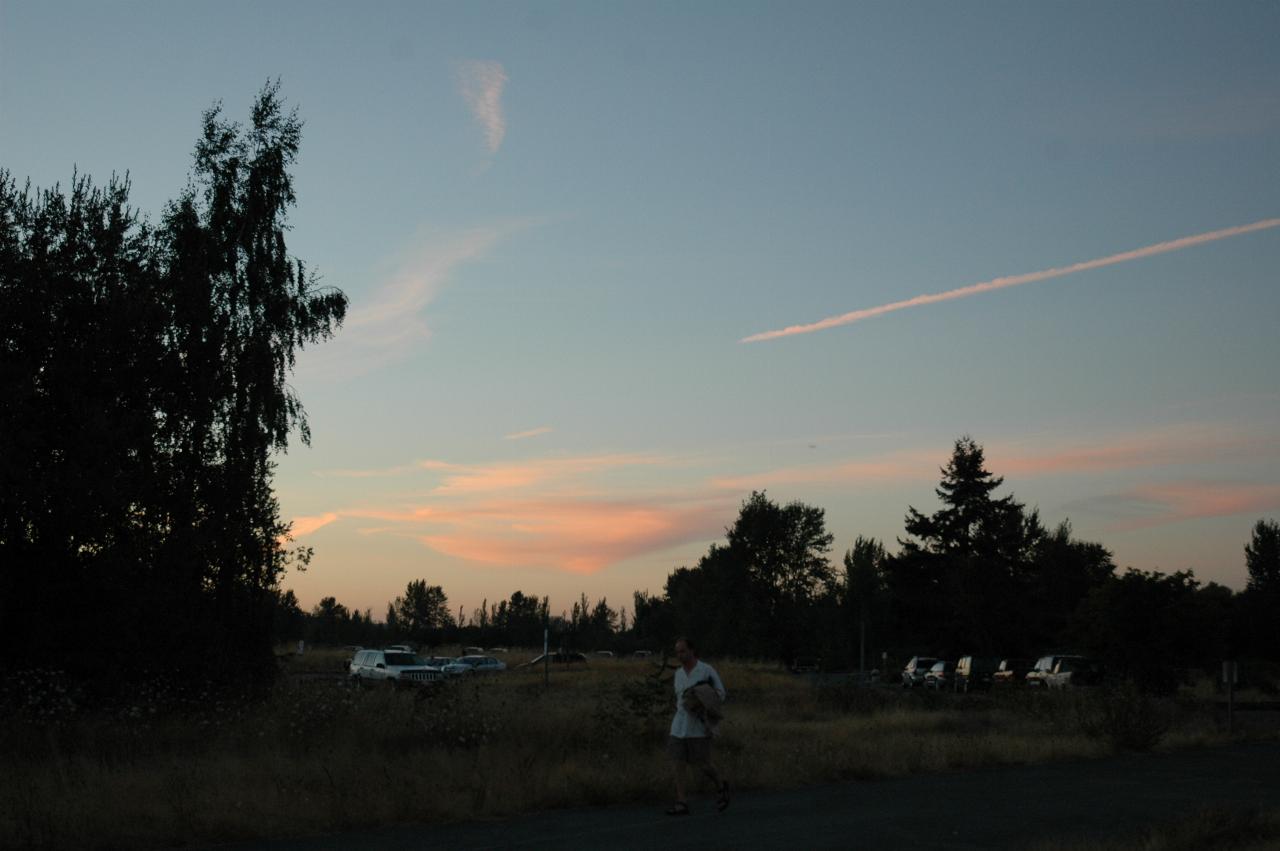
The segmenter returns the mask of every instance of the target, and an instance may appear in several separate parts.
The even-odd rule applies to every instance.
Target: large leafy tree
[[[813,603],[836,592],[836,573],[826,557],[834,537],[825,528],[825,510],[796,501],[782,506],[770,500],[764,492],[754,492],[743,503],[735,523],[726,530],[726,544],[713,544],[696,568],[682,568],[672,573],[667,580],[667,594],[678,630],[697,634],[705,645],[719,652],[768,655],[788,660],[803,652],[816,627],[812,619]]]
[[[843,603],[849,628],[858,645],[858,660],[860,669],[865,669],[868,632],[877,626],[886,601],[886,587],[884,571],[887,558],[883,545],[877,539],[858,536],[852,548],[845,553],[843,561],[845,572]]]
[[[1244,548],[1248,577],[1247,586],[1241,602],[1242,634],[1239,638],[1240,649],[1247,656],[1263,655],[1272,658],[1280,658],[1280,522],[1261,518],[1253,527],[1250,540]]]
[[[216,107],[205,114],[190,184],[152,229],[128,205],[128,182],[113,179],[104,190],[77,176],[65,196],[59,188],[33,193],[0,172],[0,378],[6,401],[0,414],[0,439],[9,449],[0,471],[0,631],[10,644],[42,644],[46,661],[111,682],[134,667],[145,645],[148,664],[178,675],[268,677],[273,669],[269,642],[279,580],[292,554],[272,489],[273,460],[295,429],[308,441],[306,415],[287,381],[300,347],[329,338],[344,317],[347,299],[336,289],[323,289],[286,247],[287,213],[296,201],[290,173],[300,142],[301,121],[284,107],[273,84],[258,95],[247,127],[225,121]]]
[[[446,595],[441,585],[427,585],[425,580],[419,579],[408,582],[404,596],[397,596],[393,603],[398,627],[416,641],[434,645],[440,642],[446,630],[455,625]]]

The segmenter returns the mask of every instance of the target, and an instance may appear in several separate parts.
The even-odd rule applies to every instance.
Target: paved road
[[[632,806],[556,811],[495,822],[395,827],[331,836],[234,845],[226,848],[280,851],[408,851],[412,849],[536,849],[651,848],[674,849],[752,848],[963,849],[1022,848],[1038,839],[1110,837],[1151,824],[1162,823],[1211,805],[1280,807],[1280,743],[1254,743],[1168,754],[1128,756],[1105,760],[995,769],[892,780],[824,785],[800,790],[739,793],[727,813],[717,814],[710,800],[695,801],[694,814],[683,818],[664,817],[659,806]]]

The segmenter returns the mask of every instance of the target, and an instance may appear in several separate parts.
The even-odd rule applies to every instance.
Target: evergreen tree
[[[1273,520],[1259,519],[1253,528],[1250,542],[1245,546],[1246,564],[1248,575],[1247,589],[1267,596],[1280,598],[1280,522]]]
[[[967,435],[956,441],[951,459],[941,471],[943,477],[935,492],[943,507],[929,516],[910,506],[904,523],[909,539],[899,541],[903,550],[887,564],[899,623],[910,638],[930,644],[935,652],[948,654],[996,652],[1016,642],[1022,580],[1036,543],[1044,533],[1035,512],[1028,514],[1012,495],[996,498],[993,494],[1004,482],[986,469],[983,448]]]

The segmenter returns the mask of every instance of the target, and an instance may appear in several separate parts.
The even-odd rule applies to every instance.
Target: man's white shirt
[[[671,725],[670,736],[678,738],[707,737],[709,734],[704,724],[693,714],[682,706],[682,695],[686,689],[708,679],[723,701],[726,696],[725,688],[717,672],[708,664],[700,660],[687,672],[682,664],[676,669],[674,680],[674,686],[676,701],[676,712]]]

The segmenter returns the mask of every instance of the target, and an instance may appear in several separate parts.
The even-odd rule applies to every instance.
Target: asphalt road
[[[796,790],[738,793],[727,813],[716,813],[710,798],[695,800],[691,817],[671,818],[654,805],[552,811],[501,821],[391,827],[337,835],[234,844],[223,848],[281,851],[408,851],[412,849],[542,849],[647,848],[680,849],[750,848],[965,849],[1022,848],[1038,840],[1113,837],[1153,824],[1165,823],[1210,805],[1280,807],[1280,743],[1253,743],[1167,754],[1127,756],[1104,760],[1015,767],[877,781],[830,784]]]

